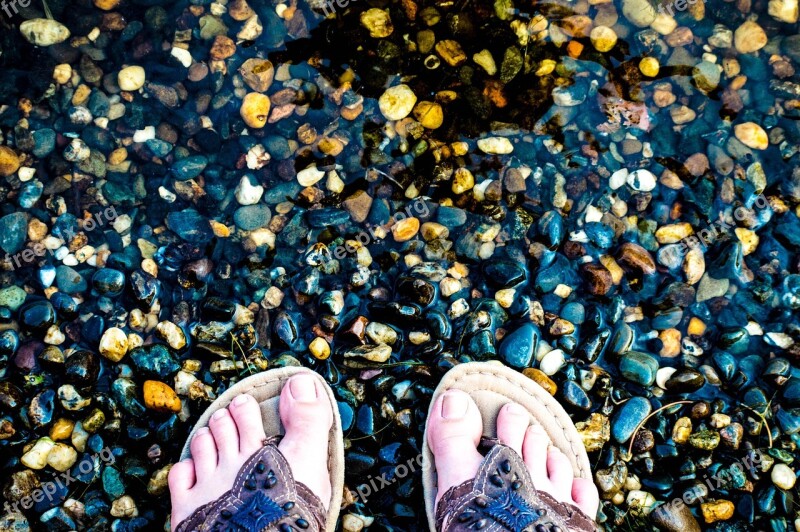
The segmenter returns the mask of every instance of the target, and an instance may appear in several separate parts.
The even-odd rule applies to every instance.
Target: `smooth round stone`
[[[8,254],[15,254],[23,249],[27,235],[28,218],[25,213],[19,212],[3,216],[0,220],[0,248]]]
[[[655,175],[647,169],[639,169],[627,175],[627,183],[633,190],[641,192],[649,192],[656,188],[657,181]]]
[[[525,368],[530,366],[532,359],[541,336],[539,329],[533,323],[527,323],[506,336],[503,340],[499,349],[499,353],[506,363],[515,368]]]
[[[4,307],[14,312],[18,310],[23,304],[27,296],[27,292],[20,287],[16,286],[10,286],[0,290],[0,307]]]
[[[240,109],[240,115],[247,126],[251,128],[258,129],[262,128],[266,125],[270,110],[271,104],[269,97],[261,93],[251,92],[246,95],[243,100]]]
[[[20,320],[22,325],[27,329],[41,332],[45,331],[56,322],[56,315],[55,310],[48,300],[30,302],[22,308],[20,312]]]
[[[27,41],[37,46],[46,47],[63,42],[69,38],[71,34],[68,28],[56,20],[48,18],[37,18],[23,21],[19,27],[20,32]]]
[[[483,270],[487,283],[497,288],[509,288],[518,285],[526,280],[525,269],[518,263],[508,260],[494,260],[484,264]]]
[[[701,532],[701,528],[697,520],[692,513],[690,507],[685,504],[672,504],[668,502],[656,508],[649,516],[655,525],[665,532]]]
[[[140,89],[144,86],[146,76],[144,68],[137,65],[124,68],[118,73],[118,77],[117,79],[120,89],[124,91],[136,91]]]
[[[774,464],[771,474],[771,480],[776,486],[784,490],[789,490],[793,488],[796,483],[796,474],[790,467],[782,463]]]
[[[208,219],[203,216],[195,210],[188,209],[183,211],[171,212],[166,216],[166,223],[167,227],[178,235],[183,240],[190,243],[205,243],[212,239],[214,235],[211,229]]]
[[[265,227],[269,224],[272,215],[269,206],[262,204],[248,205],[241,207],[234,212],[234,222],[239,228],[245,231],[250,231]]]
[[[99,357],[90,351],[82,350],[74,353],[67,358],[65,364],[65,377],[68,382],[78,385],[87,385],[95,383],[100,370]]]
[[[659,366],[658,360],[653,356],[646,353],[635,351],[629,351],[620,360],[619,368],[624,378],[643,386],[650,386],[654,383]]]
[[[690,393],[699,390],[705,383],[705,378],[701,372],[691,368],[683,368],[674,373],[665,383],[667,391],[675,393]]]
[[[408,85],[401,84],[396,86],[388,88],[380,97],[378,101],[380,111],[387,120],[401,120],[411,113],[417,101],[417,97]]]
[[[178,180],[184,180],[192,179],[200,175],[206,167],[208,163],[208,159],[204,156],[198,155],[184,158],[176,162],[172,170]]]
[[[564,352],[560,349],[556,349],[546,354],[541,360],[539,369],[547,376],[553,376],[563,367],[566,362],[566,358]]]
[[[632,435],[637,426],[649,415],[652,410],[652,406],[648,400],[642,397],[633,397],[623,404],[612,417],[611,426],[612,437],[620,444],[625,443]]]
[[[119,296],[125,288],[125,275],[121,271],[109,268],[104,268],[96,272],[92,278],[92,286],[99,294],[111,297]]]
[[[585,390],[578,384],[575,381],[567,380],[561,389],[561,394],[564,401],[571,406],[586,411],[590,410],[592,406],[592,402]]]
[[[146,346],[139,347],[132,350],[128,355],[138,370],[143,372],[145,375],[162,378],[166,378],[178,371],[181,367],[175,360],[168,347],[162,344],[154,344]]]
[[[19,340],[19,336],[16,331],[11,330],[7,330],[0,333],[0,356],[9,356],[14,355],[19,347],[20,342]]]

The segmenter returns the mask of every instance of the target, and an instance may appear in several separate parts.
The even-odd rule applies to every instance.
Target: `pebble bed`
[[[275,367],[304,365],[322,374],[335,390],[345,431],[347,489],[340,527],[345,530],[426,530],[418,457],[430,394],[445,371],[462,361],[498,360],[540,384],[569,410],[587,447],[602,500],[599,521],[607,531],[800,531],[796,470],[800,437],[800,100],[798,0],[571,0],[544,3],[516,0],[289,0],[38,0],[3,4],[0,69],[0,531],[169,530],[167,475],[196,419],[214,398],[242,377]]]

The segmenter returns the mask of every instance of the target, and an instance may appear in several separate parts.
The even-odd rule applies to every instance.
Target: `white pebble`
[[[171,55],[177,59],[184,67],[189,68],[192,64],[192,58],[191,54],[188,50],[181,48],[177,47],[173,47],[171,51]]]
[[[297,179],[299,184],[305,187],[312,186],[321,180],[325,176],[325,172],[320,170],[315,167],[317,166],[312,166],[300,171],[297,175]]]
[[[789,490],[793,488],[796,482],[796,476],[794,471],[788,466],[782,463],[779,463],[772,467],[771,478],[774,484],[780,488],[785,490]]]
[[[616,190],[623,186],[627,179],[629,173],[626,168],[621,168],[623,169],[618,170],[612,174],[609,180],[609,185],[612,190]]]
[[[666,383],[677,370],[676,368],[666,367],[659,369],[656,374],[656,383],[659,388],[666,389]]]
[[[145,82],[145,70],[140,66],[130,66],[121,70],[118,75],[118,84],[121,90],[126,91],[135,91],[141,89]]]
[[[239,205],[253,205],[258,203],[264,192],[264,188],[260,185],[252,185],[249,177],[245,174],[241,179],[235,191],[235,196]]]
[[[656,178],[651,172],[645,169],[639,169],[629,174],[627,178],[627,182],[630,187],[637,191],[644,192],[652,191],[656,186]]]
[[[539,369],[544,373],[549,376],[555,375],[564,365],[566,361],[565,356],[563,351],[559,349],[556,349],[546,354],[541,361]]]

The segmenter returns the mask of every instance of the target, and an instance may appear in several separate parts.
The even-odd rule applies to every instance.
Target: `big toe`
[[[291,467],[295,480],[304,484],[316,494],[327,508],[331,495],[330,478],[328,468],[328,446],[329,432],[333,422],[333,415],[326,391],[317,378],[309,374],[300,374],[292,377],[287,381],[281,392],[279,409],[282,422],[286,433],[278,446]]]
[[[459,390],[449,390],[437,398],[432,408],[428,422],[428,443],[435,457],[438,487],[437,499],[449,489],[475,477],[482,459],[477,447],[482,433],[482,419],[477,406],[469,395]]]

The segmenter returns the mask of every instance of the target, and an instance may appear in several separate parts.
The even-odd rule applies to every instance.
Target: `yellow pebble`
[[[706,330],[706,326],[704,322],[700,319],[696,317],[692,317],[688,325],[687,334],[694,336],[702,336]]]
[[[437,129],[442,125],[444,117],[443,116],[443,109],[438,103],[427,101],[419,101],[415,107],[413,112],[416,119],[427,129]]]
[[[618,37],[615,31],[609,27],[600,25],[593,28],[590,34],[590,41],[597,51],[602,52],[608,52],[616,45]]]
[[[314,357],[318,360],[325,360],[329,358],[331,351],[330,347],[328,343],[325,339],[320,337],[316,337],[309,345],[309,350]]]
[[[270,99],[266,95],[259,93],[251,92],[246,95],[242,102],[240,110],[240,115],[248,127],[259,129],[264,127],[267,122],[271,105]]]
[[[557,391],[557,384],[552,379],[539,369],[533,368],[527,368],[523,370],[523,374],[538,384],[547,391],[550,395],[554,396]]]
[[[71,436],[75,424],[72,420],[61,418],[54,423],[49,432],[49,436],[52,440],[57,441],[67,439]]]
[[[654,77],[658,75],[660,69],[659,60],[653,57],[645,57],[640,61],[639,66],[641,72],[646,76],[650,77]]]
[[[549,74],[553,72],[556,66],[556,62],[550,59],[546,59],[541,62],[539,67],[536,72],[536,75],[541,77]]]
[[[181,401],[175,392],[171,387],[164,383],[157,381],[148,380],[144,382],[143,391],[145,406],[149,409],[161,412],[179,412],[181,408]]]
[[[745,256],[754,252],[759,244],[759,236],[753,231],[749,229],[741,227],[737,227],[735,230],[735,234],[742,244],[743,249],[743,253]]]

